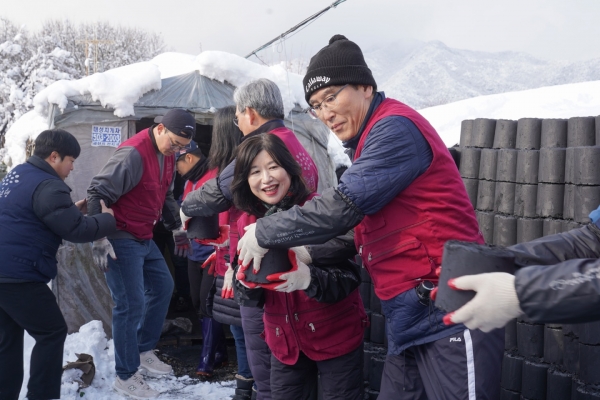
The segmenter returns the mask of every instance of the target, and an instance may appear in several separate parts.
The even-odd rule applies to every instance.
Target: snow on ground
[[[96,370],[95,377],[90,387],[77,391],[79,386],[75,379],[81,376],[81,371],[76,369],[67,370],[63,373],[61,389],[61,399],[116,400],[129,398],[118,395],[112,388],[115,378],[115,366],[113,341],[107,339],[100,321],[92,321],[82,326],[78,332],[68,335],[63,354],[63,365],[78,359],[75,353],[84,353],[89,354],[93,357]],[[217,383],[203,382],[186,376],[179,378],[173,376],[165,378],[148,378],[147,383],[160,393],[159,400],[179,400],[183,399],[206,400],[229,400],[235,392],[235,381]],[[35,341],[26,333],[25,338],[24,364],[25,374],[24,381],[19,400],[24,399],[27,392],[27,382],[29,378],[29,368],[31,351]]]
[[[536,89],[483,96],[419,110],[422,115],[432,124],[448,147],[459,143],[461,123],[464,120],[478,118],[505,119],[517,120],[521,118],[568,118],[573,117],[596,116],[600,114],[600,81],[593,81],[571,84],[545,87]]]

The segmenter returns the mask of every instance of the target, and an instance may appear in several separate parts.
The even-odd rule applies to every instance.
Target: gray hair
[[[270,80],[263,78],[250,82],[238,88],[234,91],[233,97],[238,111],[242,111],[249,107],[254,109],[262,117],[266,119],[284,119],[284,110],[283,101],[280,90],[276,84]]]

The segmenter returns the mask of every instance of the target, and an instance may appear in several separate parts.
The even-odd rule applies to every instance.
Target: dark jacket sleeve
[[[356,255],[356,250],[353,239],[353,233],[345,235],[336,237],[321,245],[310,246],[308,249],[312,259],[312,264],[309,266],[311,274],[311,282],[305,292],[309,297],[313,298],[317,301],[327,303],[334,303],[342,300],[360,285],[361,281],[360,272],[360,267],[349,260]]]
[[[206,181],[200,188],[189,193],[188,194],[183,202],[181,207],[185,215],[191,217],[195,217],[199,216],[206,217],[224,212],[231,208],[232,203],[226,199],[221,190],[219,182],[219,177]]]
[[[102,213],[89,217],[82,214],[72,201],[69,187],[62,181],[52,179],[43,182],[38,186],[33,195],[33,206],[35,215],[53,232],[65,240],[76,243],[90,242],[104,237],[116,231],[116,222],[113,216],[107,213]]]
[[[326,189],[321,196],[306,203],[301,207],[297,206],[285,212],[260,219],[257,223],[256,235],[260,246],[267,248],[290,247],[307,244],[322,243],[355,227],[364,217],[377,212],[408,186],[430,166],[432,159],[432,151],[424,136],[411,121],[404,117],[393,116],[379,121],[370,132],[360,156],[342,176],[340,183],[336,189]]]
[[[343,235],[357,225],[364,217],[363,213],[357,208],[351,200],[334,188],[329,188],[324,191],[322,195],[314,198],[307,202],[302,206],[295,206],[286,211],[280,212],[267,217],[260,218],[257,222],[256,237],[260,246],[266,248],[289,248],[302,245],[315,244],[321,244],[339,235]]]
[[[179,205],[174,197],[173,192],[175,181],[175,176],[174,176],[172,182],[170,187],[166,194],[165,201],[163,205],[162,214],[163,221],[166,228],[171,231],[181,227],[182,223],[179,214]],[[174,171],[174,175],[176,174]]]
[[[543,322],[577,323],[600,320],[600,230],[594,223],[581,228],[509,247],[515,253],[517,264],[520,268],[515,275],[515,285],[521,308],[532,321]]]
[[[140,182],[143,172],[141,165],[143,165],[140,153],[134,147],[124,147],[117,150],[97,175],[92,180],[87,192],[88,202],[88,215],[95,215],[101,212],[100,200],[103,200],[108,208],[113,204],[123,195],[130,191]]]

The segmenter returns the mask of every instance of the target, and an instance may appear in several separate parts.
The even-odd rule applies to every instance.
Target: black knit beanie
[[[306,101],[309,102],[310,96],[316,91],[322,88],[329,86],[351,84],[356,84],[371,85],[376,90],[376,83],[374,78],[364,59],[362,52],[358,45],[348,39],[344,36],[339,34],[334,36],[329,40],[329,44],[323,48],[315,55],[311,59],[305,76],[303,80]]]

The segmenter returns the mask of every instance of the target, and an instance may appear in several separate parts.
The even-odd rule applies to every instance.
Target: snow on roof
[[[151,61],[137,63],[94,74],[75,81],[59,80],[41,91],[34,99],[35,109],[41,114],[47,114],[49,104],[56,104],[62,111],[66,108],[69,96],[89,94],[93,100],[98,101],[105,107],[114,108],[114,114],[119,117],[134,115],[134,104],[144,93],[161,88],[161,79],[183,74],[196,70],[206,77],[222,82],[226,81],[237,87],[256,79],[265,78],[272,80],[279,86],[283,98],[286,115],[297,103],[306,108],[302,86],[302,76],[287,72],[282,65],[263,66],[236,55],[219,51],[206,51],[197,56],[171,52],[160,54]]]
[[[5,136],[5,143],[0,159],[3,162],[10,168],[25,162],[26,160],[26,144],[28,139],[35,140],[40,133],[48,128],[48,122],[46,117],[33,110],[23,115],[10,127]]]
[[[95,74],[73,81],[62,80],[55,82],[36,95],[34,99],[34,105],[37,112],[46,116],[49,104],[56,104],[62,111],[66,108],[69,96],[90,94],[94,101],[98,101],[105,107],[115,108],[114,114],[119,117],[123,117],[134,114],[133,104],[145,93],[151,90],[160,89],[161,85],[160,71],[156,65],[148,62],[141,62],[109,70],[105,72]]]
[[[564,118],[590,116],[596,116],[600,114],[600,81],[592,81],[579,83],[545,87],[536,89],[476,97],[447,104],[418,110],[434,127],[445,143],[449,147],[459,143],[461,124],[463,120],[478,118],[503,119],[517,120],[521,118]]]
[[[239,87],[253,80],[264,78],[268,79],[276,83],[280,89],[283,99],[286,116],[297,103],[303,108],[308,106],[304,98],[302,76],[289,72],[280,64],[271,66],[261,65],[230,53],[219,51],[207,51],[195,56],[171,52],[160,54],[150,61],[159,67],[163,79],[169,77],[184,74],[196,70],[201,74],[209,78],[222,82],[226,81],[234,86]]]

